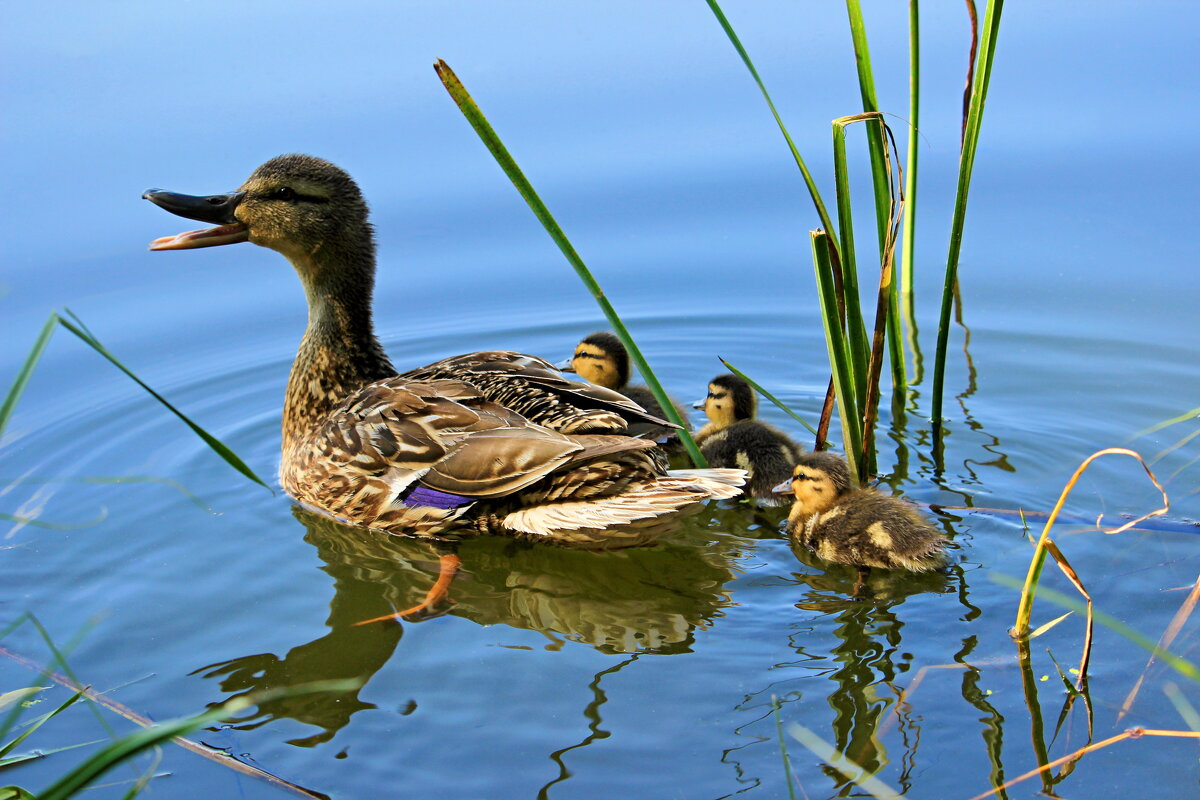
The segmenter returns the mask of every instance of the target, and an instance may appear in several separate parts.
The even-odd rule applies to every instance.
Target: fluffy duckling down
[[[851,487],[849,470],[844,458],[829,452],[817,452],[800,457],[790,477],[774,489],[781,494],[791,494],[795,499],[786,525],[789,535],[825,560],[857,567],[861,574],[871,567],[926,572],[942,566],[945,561],[945,537],[909,504],[871,489],[855,489]]]
[[[803,449],[784,433],[755,419],[757,408],[756,394],[747,382],[733,374],[723,374],[710,381],[706,399],[695,407],[703,408],[709,422],[695,434],[697,443],[710,467],[741,468],[749,473],[745,492],[767,505],[782,505],[787,501],[775,492],[775,485],[791,476],[793,466],[803,453]]]
[[[628,351],[617,335],[607,331],[598,331],[587,336],[577,345],[569,363],[559,366],[565,371],[574,372],[592,384],[621,393],[654,416],[667,419],[657,399],[648,387],[629,384],[631,371]],[[687,423],[688,414],[684,405],[672,399],[672,403],[681,420]],[[677,437],[672,437],[671,442],[678,442]]]

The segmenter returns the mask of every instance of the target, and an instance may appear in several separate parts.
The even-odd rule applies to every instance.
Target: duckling
[[[579,342],[572,357],[568,363],[560,365],[564,371],[575,373],[592,384],[618,392],[631,400],[652,415],[661,418],[667,418],[657,399],[648,387],[629,384],[630,372],[630,361],[627,349],[615,333],[600,331],[589,335]],[[689,431],[688,412],[682,404],[672,399],[674,409]],[[680,443],[677,436],[663,437],[670,449],[677,449]]]
[[[722,374],[709,382],[707,398],[694,407],[704,409],[709,422],[698,431],[695,438],[705,458],[712,467],[745,469],[749,474],[745,492],[766,505],[783,505],[786,501],[774,491],[775,485],[791,474],[792,467],[804,450],[784,433],[755,419],[757,404],[756,394],[747,382],[734,374]]]
[[[494,532],[583,547],[604,547],[643,543],[657,536],[663,522],[709,499],[735,495],[745,475],[733,470],[665,472],[650,455],[654,443],[621,434],[633,420],[666,424],[616,392],[567,380],[547,362],[536,357],[502,351],[465,354],[398,375],[374,334],[371,309],[375,270],[375,245],[366,202],[352,177],[333,164],[307,155],[284,155],[264,163],[232,194],[198,197],[151,190],[143,196],[172,213],[218,226],[154,240],[151,250],[176,250],[249,242],[275,250],[291,262],[305,288],[310,315],[285,391],[280,479],[284,489],[297,500],[345,522],[391,532],[428,536]]]
[[[858,569],[860,586],[871,567],[926,572],[936,569],[945,562],[945,538],[909,504],[869,488],[852,489],[848,465],[843,458],[831,452],[816,452],[800,457],[790,478],[774,488],[777,492],[795,497],[786,527],[790,536],[825,560],[854,566]]]

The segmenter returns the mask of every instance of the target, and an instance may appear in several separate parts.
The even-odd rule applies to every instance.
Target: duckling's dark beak
[[[702,400],[697,401],[692,404],[692,408],[702,410],[704,410],[706,406],[706,400],[702,399]]]
[[[573,357],[571,357],[554,365],[559,371],[575,373],[576,371],[573,366]]]
[[[176,215],[205,222],[217,223],[219,227],[185,232],[172,236],[161,237],[150,242],[150,250],[188,249],[229,244],[248,241],[249,235],[247,228],[237,220],[234,211],[245,195],[245,192],[207,196],[193,196],[151,189],[142,194],[143,198]]]
[[[771,492],[778,494],[792,494],[792,479],[790,478],[773,487]]]

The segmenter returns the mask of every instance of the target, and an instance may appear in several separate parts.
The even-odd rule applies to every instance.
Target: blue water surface
[[[54,334],[0,442],[0,628],[31,611],[63,647],[79,680],[150,719],[171,719],[255,690],[331,678],[364,678],[361,690],[271,701],[193,738],[328,797],[776,798],[789,794],[773,702],[801,797],[843,797],[863,792],[795,737],[799,724],[906,797],[967,798],[1128,727],[1187,730],[1197,684],[1156,661],[1126,715],[1120,710],[1150,655],[1107,627],[1097,628],[1088,696],[1058,720],[1083,639],[1079,614],[1034,641],[1027,674],[1010,637],[1017,591],[1032,552],[1017,510],[1048,511],[1080,461],[1103,446],[1133,447],[1145,457],[1172,499],[1168,525],[1105,537],[1087,522],[1153,510],[1162,499],[1132,458],[1102,458],[1078,483],[1054,536],[1102,610],[1155,641],[1183,602],[1198,569],[1195,418],[1139,434],[1198,406],[1196,295],[1196,11],[1190,3],[1007,4],[971,190],[961,267],[961,318],[949,339],[944,470],[930,451],[930,368],[955,185],[968,26],[960,5],[923,3],[916,300],[922,370],[903,420],[884,410],[880,470],[893,489],[919,502],[1002,510],[936,514],[953,540],[953,568],[931,577],[877,576],[869,598],[853,596],[854,573],[793,550],[779,531],[780,513],[714,506],[656,548],[590,554],[483,538],[466,544],[449,614],[420,622],[354,628],[351,623],[417,602],[437,575],[437,552],[423,541],[387,540],[311,517],[234,472],[157,402],[63,329]],[[203,3],[38,3],[9,7],[0,30],[3,103],[0,387],[13,381],[48,313],[70,307],[127,366],[275,483],[283,386],[306,318],[300,286],[279,255],[250,245],[176,253],[148,253],[146,242],[190,226],[138,198],[151,185],[196,194],[231,190],[261,161],[286,151],[319,154],[350,171],[371,203],[380,249],[375,324],[395,363],[405,369],[468,350],[506,348],[563,359],[582,335],[606,326],[600,311],[438,82],[430,65],[443,57],[468,87],[622,315],[670,392],[691,400],[728,358],[811,421],[818,415],[829,375],[807,236],[819,223],[798,171],[754,83],[704,2]],[[828,201],[832,203],[830,120],[862,110],[844,5],[731,0],[724,6]],[[1124,742],[1086,756],[1055,785],[1061,796],[1185,796],[1197,783],[1194,741]],[[879,101],[906,152],[908,107],[907,3],[864,2]],[[179,797],[284,797],[288,792],[170,746],[153,786]],[[874,283],[869,174],[861,130],[849,134],[864,287]],[[76,706],[28,740],[44,750],[107,736],[96,717]],[[80,750],[56,754],[0,776],[36,791],[84,757]],[[43,665],[53,656],[28,622],[0,644]],[[37,677],[8,657],[0,660],[0,694]],[[767,403],[762,415],[809,445],[812,437]],[[1195,622],[1189,622],[1171,649],[1197,662]],[[1008,798],[1034,797],[1049,787],[1036,778],[1008,790]],[[1043,596],[1033,611],[1038,625],[1065,611]],[[1051,566],[1045,584],[1071,595],[1071,585]],[[29,716],[69,696],[57,688]],[[129,782],[150,764],[108,776]],[[91,793],[123,797],[127,783]]]

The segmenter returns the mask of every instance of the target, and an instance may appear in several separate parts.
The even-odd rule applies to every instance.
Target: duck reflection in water
[[[581,551],[492,536],[472,537],[457,546],[463,569],[443,611],[483,626],[499,624],[543,633],[549,640],[546,649],[559,649],[568,641],[589,645],[606,654],[690,653],[696,629],[705,629],[731,601],[726,585],[734,578],[733,567],[748,543],[739,536],[712,537],[700,523],[684,523],[682,531],[657,545],[606,552]],[[297,506],[292,512],[307,529],[305,540],[313,546],[335,584],[324,636],[291,648],[286,654],[256,653],[209,664],[192,672],[218,680],[226,696],[213,705],[257,691],[324,680],[358,678],[364,684],[391,659],[403,637],[404,624],[357,625],[361,621],[413,606],[425,596],[447,546],[426,538],[401,537],[350,526]],[[312,747],[332,738],[358,711],[376,707],[360,698],[358,690],[279,698],[264,702],[232,724],[239,729],[254,728],[286,717],[321,728],[318,733],[288,743]]]

